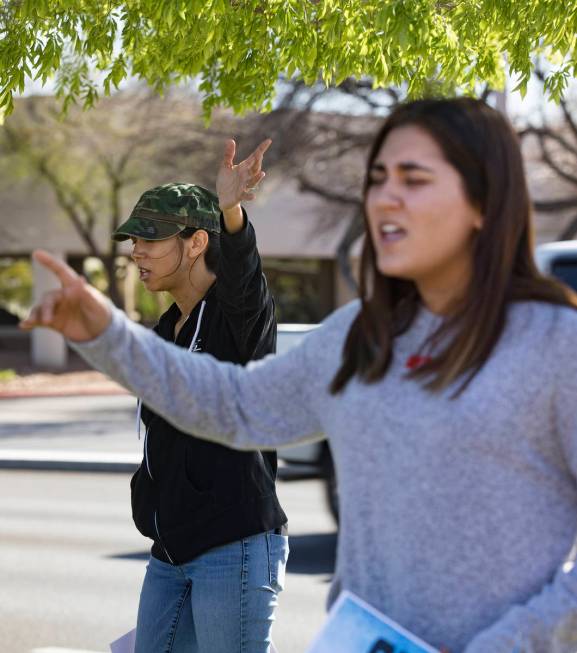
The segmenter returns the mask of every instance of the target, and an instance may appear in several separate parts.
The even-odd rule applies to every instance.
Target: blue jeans
[[[288,556],[288,540],[286,536],[267,532],[213,549],[186,564],[175,566],[150,557],[141,593],[137,624],[135,653],[270,653],[271,630],[279,592],[283,589],[286,563]]]

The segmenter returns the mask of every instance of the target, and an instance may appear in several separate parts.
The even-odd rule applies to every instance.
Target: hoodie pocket
[[[207,493],[211,493],[216,483],[216,461],[219,452],[214,450],[210,445],[212,443],[205,443],[192,438],[191,441],[184,443],[184,474],[188,484],[189,488],[201,494]]]
[[[146,472],[141,465],[133,476],[130,483],[131,493],[131,503],[133,520],[140,533],[147,537],[154,539],[154,531],[152,518],[155,501],[155,489]]]

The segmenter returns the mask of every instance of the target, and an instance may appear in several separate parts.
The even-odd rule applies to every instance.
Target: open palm
[[[242,162],[235,164],[234,159],[236,151],[236,144],[234,140],[230,139],[226,141],[222,162],[217,175],[216,186],[220,207],[222,211],[230,209],[244,201],[251,200],[255,197],[254,190],[265,175],[261,168],[264,154],[272,142],[269,138],[264,141]]]

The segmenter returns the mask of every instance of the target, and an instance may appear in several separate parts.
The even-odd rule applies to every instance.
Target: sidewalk
[[[38,372],[20,376],[4,381],[0,380],[0,398],[51,397],[99,395],[110,395],[127,394],[126,390],[97,371],[76,371],[59,373],[43,372]]]
[[[89,369],[82,359],[71,357],[69,368],[64,372],[38,371],[29,365],[27,356],[10,351],[10,366],[4,349],[0,354],[0,369],[15,369],[16,378],[0,382],[0,469],[124,473],[133,473],[142,460],[142,441],[137,438],[135,425],[136,401],[126,390],[100,373]],[[307,466],[286,465],[279,459],[279,478],[285,480],[310,477],[312,472]]]
[[[90,369],[82,359],[71,352],[67,369],[61,372],[35,369],[30,363],[28,351],[0,350],[0,370],[13,370],[14,378],[0,379],[0,469],[71,471],[130,473],[136,469],[141,459],[141,446],[136,437],[134,423],[135,400],[126,390],[100,373]]]
[[[0,370],[4,369],[13,370],[16,376],[10,379],[4,380],[0,379],[0,400],[4,398],[51,397],[127,394],[126,390],[100,373],[90,369],[79,356],[71,352],[66,370],[59,372],[37,369],[31,365],[28,351],[13,351],[1,350],[0,355]]]

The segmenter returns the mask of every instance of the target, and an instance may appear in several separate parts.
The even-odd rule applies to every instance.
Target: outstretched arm
[[[234,140],[227,140],[217,180],[217,190],[220,205],[223,211],[223,221],[220,242],[220,256],[216,288],[218,301],[228,326],[229,333],[236,345],[238,362],[246,362],[251,359],[258,358],[274,349],[275,336],[274,303],[268,289],[257,247],[254,230],[241,208],[240,201],[254,198],[254,189],[263,178],[262,164],[263,156],[272,142],[267,138],[248,157],[236,166],[234,162],[236,147]]]
[[[81,342],[91,340],[99,336],[110,324],[112,317],[112,306],[108,299],[65,263],[42,250],[36,250],[33,255],[36,260],[57,277],[61,285],[60,289],[45,294],[39,303],[33,307],[29,315],[20,325],[25,331],[36,327],[46,327],[54,329],[71,341]]]
[[[320,438],[322,428],[313,402],[318,392],[310,388],[315,376],[311,348],[299,346],[284,356],[253,363],[247,368],[229,363],[218,362],[210,355],[192,356],[184,349],[161,339],[151,331],[132,322],[120,311],[113,308],[103,295],[89,285],[64,263],[43,252],[37,252],[34,257],[59,277],[61,289],[45,297],[21,325],[28,329],[40,326],[53,328],[75,342],[78,350],[94,367],[106,373],[145,401],[147,405],[182,431],[238,448],[275,448],[289,443]]]

